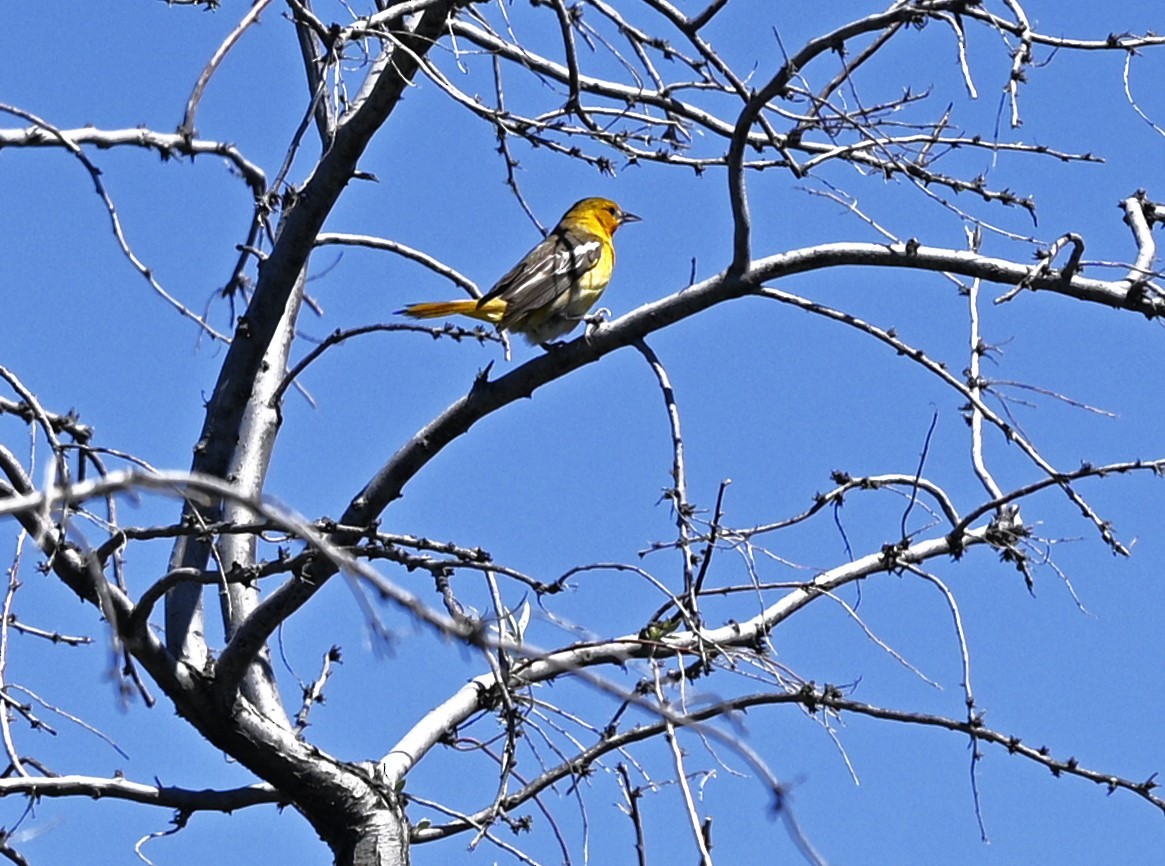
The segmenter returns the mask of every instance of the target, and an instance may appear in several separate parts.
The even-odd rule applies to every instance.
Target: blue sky
[[[967,512],[984,498],[970,469],[961,398],[865,335],[768,301],[743,298],[650,337],[673,380],[684,427],[691,500],[708,510],[727,477],[726,520],[743,527],[801,512],[839,469],[857,475],[914,471],[933,416],[938,415],[925,472]],[[1088,481],[1079,487],[1135,555],[1116,559],[1062,495],[1045,491],[1023,508],[1086,610],[1052,567],[1037,568],[1034,598],[1014,570],[983,549],[956,563],[930,563],[956,595],[971,651],[972,686],[988,724],[1094,769],[1140,780],[1163,769],[1161,484],[1145,476]],[[0,358],[52,411],[77,411],[103,444],[165,468],[186,469],[223,351],[157,298],[116,248],[103,207],[81,165],[56,148],[0,150],[0,299],[3,311]],[[1163,841],[1162,814],[1133,795],[1062,777],[987,745],[976,772],[989,845],[979,840],[965,737],[845,716],[832,735],[797,708],[754,710],[742,721],[750,743],[791,790],[792,813],[829,863],[1152,863]],[[502,562],[549,581],[579,562],[641,563],[669,587],[680,585],[675,553],[638,554],[676,531],[660,492],[670,484],[671,452],[660,390],[639,354],[624,349],[485,420],[436,458],[385,514],[384,530],[483,546]],[[9,0],[0,34],[0,99],[63,127],[175,129],[196,76],[248,5],[229,0],[215,14],[155,2],[109,5]],[[1139,187],[1162,198],[1162,137],[1137,117],[1122,95],[1123,55],[1042,51],[1021,92],[1024,127],[998,136],[1103,156],[1105,164],[1065,164],[1027,154],[956,153],[951,165],[1037,199],[1040,218],[959,197],[958,204],[999,226],[1049,242],[1067,230],[1084,235],[1088,261],[1129,262],[1135,250],[1116,204]],[[331,350],[302,377],[316,404],[290,395],[267,493],[307,517],[334,515],[411,433],[467,390],[479,368],[509,369],[541,351],[516,342],[512,363],[489,347],[406,334],[373,334]],[[1114,413],[1103,417],[1030,392],[1012,409],[1026,434],[1057,467],[1164,456],[1160,325],[1042,292],[982,309],[984,337],[997,346],[985,374],[1041,387]],[[326,230],[382,235],[427,251],[487,287],[539,238],[507,189],[492,130],[419,82],[361,162],[377,180],[351,183]],[[50,712],[55,738],[15,725],[21,753],[43,757],[55,772],[112,775],[198,788],[251,781],[174,716],[169,705],[119,707],[101,622],[25,557],[16,608],[23,622],[97,639],[76,649],[13,636],[6,676],[116,739],[129,758]],[[346,653],[310,728],[318,745],[351,761],[380,757],[419,715],[483,670],[482,662],[386,610],[396,640],[388,648],[372,641],[349,587],[337,580],[281,630],[282,680],[291,703],[332,643]],[[546,225],[579,197],[606,194],[645,219],[620,231],[617,275],[603,303],[617,316],[670,293],[725,266],[732,235],[723,173],[619,163],[614,178],[515,143],[521,187]],[[882,575],[842,595],[875,634],[943,687],[935,690],[877,648],[838,604],[817,603],[781,626],[771,639],[780,665],[806,681],[854,685],[858,701],[961,717],[959,648],[943,596],[917,577]],[[231,271],[251,210],[246,187],[214,157],[176,161],[125,148],[92,152],[136,252],[172,293],[225,329],[231,310],[215,293]],[[965,246],[961,222],[910,187],[835,167],[800,182],[777,170],[749,177],[757,256],[832,241],[880,241],[864,223],[811,191],[839,185],[890,230],[933,246]],[[198,111],[199,135],[232,142],[273,177],[306,102],[292,28],[272,7],[227,58]],[[967,301],[940,275],[833,268],[780,282],[781,287],[888,327],[956,372],[967,366]],[[967,101],[950,32],[934,24],[905,35],[861,81],[869,103],[933,87],[929,115],[951,102],[968,132],[992,136],[1010,63],[997,37],[967,25],[979,101]],[[311,292],[325,313],[300,320],[307,336],[384,320],[406,302],[457,295],[435,275],[383,252],[323,247],[313,258]],[[19,848],[34,862],[135,862],[134,841],[167,827],[167,812],[113,802],[40,802],[20,826]],[[325,864],[328,853],[296,814],[259,807],[230,816],[196,815],[184,831],[145,848],[158,865],[216,859]],[[764,580],[797,581],[847,560],[897,539],[903,500],[884,492],[850,495],[840,514],[767,539],[758,566]],[[714,773],[699,786],[721,863],[797,862],[792,844],[731,752],[686,739],[693,764]],[[787,48],[879,5],[856,2],[731,3],[711,39],[761,81],[780,63],[773,27]],[[661,601],[653,589],[621,572],[593,572],[547,608],[597,634],[637,632]],[[1155,3],[1026,4],[1037,29],[1080,38],[1165,28]],[[493,794],[487,763],[436,751],[411,775],[408,790],[470,810]],[[589,863],[634,862],[613,771],[601,768],[586,784]],[[650,862],[696,862],[673,785],[644,798]],[[1132,87],[1146,113],[1165,126],[1162,49],[1147,49],[1133,64]],[[414,850],[415,864],[516,862],[497,848],[468,853],[462,838]],[[1039,472],[996,435],[988,436],[988,460],[1005,488],[1037,480]],[[126,580],[139,593],[163,571],[168,547],[159,541],[130,550]],[[610,700],[565,683],[544,694],[603,723],[613,710]],[[122,521],[140,526],[177,517],[173,500],[125,500]],[[581,864],[580,810],[567,789],[549,798]],[[541,815],[527,849],[541,864],[561,861]],[[1035,247],[988,235],[985,252],[1028,262]],[[0,416],[0,443],[28,458],[25,426]],[[720,553],[714,579],[725,586],[747,577],[741,557]],[[571,640],[545,616],[536,616],[530,640],[547,647]],[[757,687],[728,676],[695,684],[715,698]],[[423,576],[382,568],[389,578],[437,603]],[[670,778],[664,749],[636,753],[653,779]],[[472,57],[459,86],[489,94],[490,83]],[[744,618],[756,610],[741,602],[709,604],[709,616]],[[0,801],[0,824],[11,829],[26,805]],[[549,99],[514,73],[513,99]],[[310,142],[289,175],[301,183],[316,151]],[[0,562],[12,562],[12,522],[3,522]],[[484,609],[482,590],[467,577],[462,592]],[[1087,274],[1108,279],[1121,271],[1093,265]],[[507,603],[522,603],[522,587],[508,586]],[[0,128],[27,125],[6,114]]]

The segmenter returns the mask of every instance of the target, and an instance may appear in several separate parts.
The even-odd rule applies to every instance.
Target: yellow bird
[[[465,315],[523,335],[532,344],[546,344],[572,331],[600,298],[610,281],[615,259],[612,236],[622,224],[641,220],[639,216],[623,211],[614,201],[596,197],[583,199],[572,206],[546,238],[532,250],[479,300],[472,299],[411,304],[396,313],[420,319]]]

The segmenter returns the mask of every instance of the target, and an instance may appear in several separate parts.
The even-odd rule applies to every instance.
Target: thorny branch
[[[876,706],[847,697],[845,689],[831,685],[818,686],[808,683],[794,689],[746,695],[695,710],[678,718],[640,725],[617,733],[607,732],[598,742],[543,773],[521,790],[513,793],[500,805],[510,811],[559,780],[584,774],[606,755],[620,752],[632,744],[657,738],[670,727],[685,726],[717,719],[731,719],[734,714],[764,706],[801,705],[808,713],[855,714],[888,721],[947,730],[968,736],[975,742],[1000,746],[1012,754],[1046,767],[1056,775],[1074,776],[1104,786],[1110,793],[1119,790],[1131,791],[1165,814],[1165,800],[1153,792],[1160,786],[1152,777],[1140,782],[1086,768],[1076,758],[1056,759],[1047,747],[1031,747],[1018,737],[988,728],[980,716],[965,720]],[[480,811],[452,823],[414,830],[414,840],[421,842],[443,838],[474,828],[488,816]]]

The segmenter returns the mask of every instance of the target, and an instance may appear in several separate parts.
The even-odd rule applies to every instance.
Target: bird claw
[[[589,336],[603,324],[608,321],[612,313],[610,309],[603,307],[588,315],[581,317],[586,324],[586,335]]]

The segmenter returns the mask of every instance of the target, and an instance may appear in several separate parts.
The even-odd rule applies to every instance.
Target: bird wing
[[[579,280],[599,262],[602,252],[602,239],[593,233],[575,228],[563,228],[559,227],[525,256],[515,267],[501,278],[478,304],[484,304],[495,298],[506,300],[506,309],[502,325],[532,312],[551,306],[559,307],[567,304]]]

